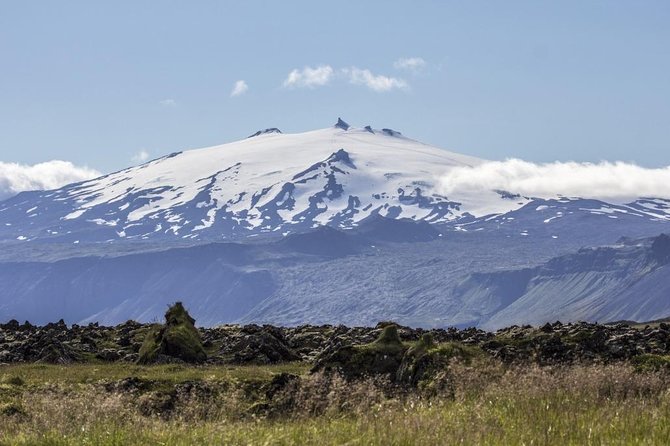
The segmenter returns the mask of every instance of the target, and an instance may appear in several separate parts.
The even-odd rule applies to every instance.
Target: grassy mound
[[[172,358],[191,363],[203,363],[207,358],[199,333],[194,325],[195,321],[188,313],[181,302],[177,302],[168,309],[165,315],[166,322],[164,326],[158,325],[154,326],[148,333],[139,352],[138,364],[146,364],[160,362],[168,362]]]

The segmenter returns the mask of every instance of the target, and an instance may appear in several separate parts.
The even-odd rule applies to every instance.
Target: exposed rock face
[[[282,133],[280,129],[274,127],[272,128],[267,128],[263,130],[259,130],[253,134],[246,138],[250,138],[258,136],[265,134],[279,133],[280,134]]]
[[[670,260],[670,237],[666,234],[661,234],[653,240],[651,247],[652,256],[653,256],[655,260],[662,264],[667,264]]]
[[[338,116],[338,119],[334,127],[337,128],[347,131],[350,127],[350,125],[346,122],[340,118]]]
[[[138,362],[144,364],[159,362],[171,362],[175,359],[191,363],[203,363],[207,358],[199,332],[195,327],[195,321],[188,313],[180,301],[169,308],[165,315],[166,323],[161,327],[154,327],[148,334],[139,352]]]

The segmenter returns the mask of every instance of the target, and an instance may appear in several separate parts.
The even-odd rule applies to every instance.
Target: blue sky
[[[296,1],[193,2],[121,1],[3,2],[0,6],[0,161],[33,164],[57,158],[106,172],[134,164],[144,153],[150,157],[184,149],[218,144],[245,137],[260,128],[277,127],[289,133],[331,126],[340,115],[353,125],[394,128],[413,138],[459,152],[495,160],[515,157],[535,162],[623,160],[650,167],[670,165],[670,2],[664,1],[458,1],[341,1],[334,2]],[[424,65],[403,68],[398,60],[419,57]],[[230,96],[236,82],[243,80],[239,95]],[[293,82],[285,83],[293,70],[298,70]],[[304,74],[305,67],[320,71]]]

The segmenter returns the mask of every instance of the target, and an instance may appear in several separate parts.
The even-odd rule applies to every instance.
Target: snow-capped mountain
[[[450,167],[482,163],[479,159],[450,152],[409,139],[390,129],[354,128],[339,119],[334,127],[297,134],[284,134],[275,128],[257,132],[244,140],[213,147],[175,153],[105,176],[51,191],[23,193],[0,205],[0,236],[5,239],[37,239],[96,241],[157,238],[218,239],[268,232],[289,233],[325,224],[344,228],[351,227],[371,215],[441,222],[460,218],[471,211],[456,200],[440,195],[434,185]],[[503,209],[517,204],[500,199]],[[475,209],[480,214],[489,210]]]
[[[24,192],[0,204],[0,320],[14,318],[45,322],[62,318],[69,322],[121,322],[129,318],[147,321],[163,314],[166,303],[184,300],[203,325],[237,322],[373,324],[386,318],[417,326],[477,325],[493,328],[512,323],[540,323],[552,318],[603,320],[622,318],[654,319],[669,314],[668,237],[657,237],[670,231],[670,199],[641,198],[629,203],[612,203],[580,197],[537,198],[521,196],[512,191],[466,191],[450,197],[442,192],[450,170],[487,162],[413,141],[390,129],[354,128],[340,120],[334,127],[298,134],[283,134],[276,127],[258,131],[246,139],[219,146],[176,153],[102,177],[50,191]],[[662,259],[652,248],[662,241]],[[578,251],[585,246],[599,249]]]
[[[197,241],[237,239],[264,234],[285,235],[324,225],[348,229],[373,216],[420,221],[448,226],[444,230],[466,231],[517,225],[519,235],[555,226],[561,218],[575,212],[611,219],[633,217],[656,221],[670,221],[670,200],[646,199],[622,206],[571,198],[554,200],[550,203],[502,190],[446,197],[441,191],[440,183],[451,168],[462,166],[476,166],[486,160],[450,152],[412,140],[391,129],[355,128],[339,119],[333,127],[297,134],[283,134],[277,127],[258,131],[246,139],[218,146],[175,153],[92,180],[69,185],[57,190],[27,192],[0,203],[0,240],[80,242],[143,240],[186,240]],[[534,222],[530,226],[520,219],[518,212]],[[526,212],[529,207],[539,212]]]

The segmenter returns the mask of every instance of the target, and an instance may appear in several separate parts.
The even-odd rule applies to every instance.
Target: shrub
[[[0,415],[7,416],[16,416],[25,415],[25,411],[21,405],[17,403],[5,403],[0,405]]]
[[[2,379],[2,383],[10,385],[15,386],[22,386],[26,383],[25,382],[20,376],[10,376]]]
[[[643,354],[633,358],[632,362],[636,370],[641,372],[644,371],[658,371],[662,369],[670,369],[670,356],[664,356],[652,354]]]

